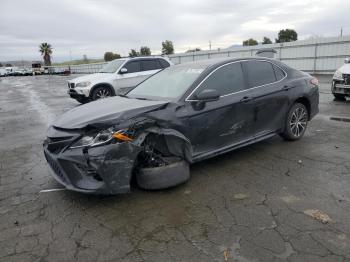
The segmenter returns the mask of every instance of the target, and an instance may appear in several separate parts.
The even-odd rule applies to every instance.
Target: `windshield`
[[[118,60],[114,60],[110,62],[104,66],[103,67],[99,72],[102,73],[115,73],[119,68],[125,61],[126,60],[120,59],[116,59]]]
[[[142,98],[154,100],[173,100],[183,95],[193,82],[197,79],[204,69],[205,68],[196,68],[196,65],[191,64],[189,65],[171,66],[156,74],[151,77],[147,80],[143,82],[134,89],[128,93],[128,97],[135,98]]]

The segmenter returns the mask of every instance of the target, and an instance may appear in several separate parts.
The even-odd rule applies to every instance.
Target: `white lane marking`
[[[42,190],[38,193],[54,192],[59,191],[63,191],[67,189],[65,188],[57,188],[55,189],[48,189]]]

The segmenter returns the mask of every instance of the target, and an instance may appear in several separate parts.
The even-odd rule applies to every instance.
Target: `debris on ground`
[[[234,199],[237,200],[242,200],[250,197],[248,196],[250,195],[243,193],[236,193],[238,194],[234,194]]]
[[[302,164],[302,160],[298,160],[298,163],[301,164]]]
[[[310,210],[305,210],[304,213],[305,214],[324,224],[328,224],[327,223],[332,221],[330,217],[325,213],[321,212],[320,210],[314,209],[308,209]]]
[[[229,257],[229,250],[228,249],[224,250],[224,254],[223,252],[224,256],[224,261],[227,262]]]

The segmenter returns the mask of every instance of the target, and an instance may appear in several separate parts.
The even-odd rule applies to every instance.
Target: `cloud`
[[[294,28],[299,34],[299,39],[314,35],[333,36],[339,34],[340,27],[344,25],[344,32],[350,34],[350,25],[347,18],[350,2],[337,0],[332,1],[320,0],[296,0],[284,3],[278,0],[253,1],[233,0],[218,0],[214,2],[207,0],[181,0],[173,1],[155,0],[141,1],[85,0],[34,0],[30,1],[14,0],[2,0],[0,14],[0,60],[27,59],[37,60],[41,58],[37,46],[42,42],[50,42],[54,48],[53,60],[60,61],[68,59],[71,51],[73,58],[80,58],[85,54],[89,57],[102,57],[105,51],[112,51],[127,55],[130,49],[146,45],[150,47],[153,53],[159,53],[161,49],[161,42],[167,39],[174,41],[175,50],[179,52],[196,47],[207,49],[211,39],[213,48],[224,48],[233,44],[239,44],[245,39],[252,37],[260,41],[264,35],[274,39],[281,28]]]

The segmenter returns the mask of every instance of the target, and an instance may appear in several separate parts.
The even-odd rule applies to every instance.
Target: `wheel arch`
[[[90,89],[89,97],[92,98],[92,95],[95,89],[99,87],[108,87],[111,91],[113,96],[117,95],[115,93],[114,87],[109,83],[99,83],[95,85]]]
[[[292,105],[292,106],[297,103],[300,103],[304,105],[308,111],[308,120],[310,120],[311,116],[311,105],[310,101],[307,97],[303,96],[298,98],[297,98]]]

